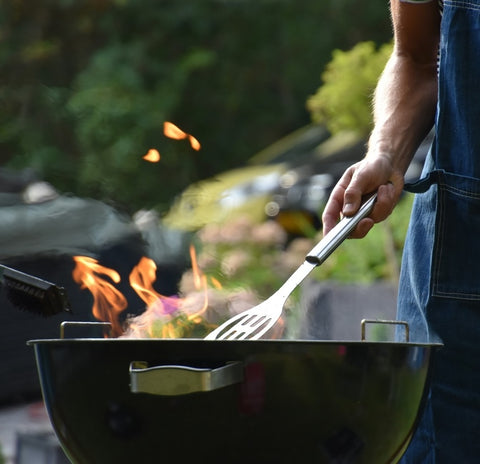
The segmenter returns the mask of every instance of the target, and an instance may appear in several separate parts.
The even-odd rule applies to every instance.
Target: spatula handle
[[[319,265],[324,262],[327,257],[347,238],[361,220],[369,215],[372,210],[378,194],[375,193],[362,205],[356,214],[350,217],[344,217],[306,256],[306,261],[313,264]]]

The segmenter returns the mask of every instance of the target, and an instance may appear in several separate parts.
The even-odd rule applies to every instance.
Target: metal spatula
[[[346,239],[360,221],[369,215],[376,199],[376,193],[365,202],[354,216],[343,218],[307,255],[304,262],[274,294],[258,305],[231,318],[207,335],[204,339],[211,340],[222,340],[229,339],[233,340],[252,339],[258,339],[275,325],[282,313],[284,304],[292,292],[308,275],[314,268],[324,262],[327,257]]]

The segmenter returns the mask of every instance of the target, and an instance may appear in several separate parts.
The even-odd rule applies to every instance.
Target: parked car
[[[333,188],[348,167],[359,160],[364,156],[366,139],[350,138],[343,134],[332,138],[318,146],[313,152],[311,162],[290,169],[280,176],[278,188],[272,193],[272,198],[267,204],[265,209],[267,216],[277,221],[289,233],[295,235],[302,235],[322,227],[321,214]],[[410,166],[405,175],[405,182],[412,182],[420,177],[424,162],[433,138],[433,131],[426,138],[418,149]]]
[[[321,214],[333,187],[348,166],[358,161],[364,156],[366,139],[353,133],[341,133],[331,137],[324,127],[316,125],[309,125],[285,137],[253,157],[246,166],[220,174],[210,179],[192,185],[181,194],[165,218],[165,223],[179,229],[196,230],[209,223],[216,222],[220,223],[235,215],[247,213],[255,219],[261,220],[266,218],[277,221],[290,235],[305,235],[321,228]],[[419,149],[407,174],[408,181],[418,178],[431,141],[432,133]]]
[[[342,133],[327,139],[312,150],[310,158],[299,165],[294,165],[281,176],[278,185],[265,209],[266,215],[270,218],[276,220],[290,235],[303,235],[308,234],[322,227],[321,214],[331,192],[334,186],[347,167],[359,160],[364,154],[365,140],[361,137],[352,133]]]

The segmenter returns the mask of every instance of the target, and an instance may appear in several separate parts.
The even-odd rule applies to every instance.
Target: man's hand
[[[383,220],[391,214],[401,195],[404,183],[403,174],[393,169],[388,157],[380,156],[373,158],[368,157],[348,168],[333,190],[322,216],[323,222],[323,232],[325,236],[338,222],[342,216],[351,216],[357,212],[362,203],[362,197],[377,190],[377,200],[373,210],[369,217],[362,220],[351,235],[352,238],[362,238],[367,234],[374,224]]]

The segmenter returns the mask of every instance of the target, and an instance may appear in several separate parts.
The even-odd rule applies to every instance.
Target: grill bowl
[[[430,369],[437,344],[285,340],[223,341],[191,339],[87,339],[36,340],[28,342],[34,348],[44,400],[53,425],[64,450],[74,463],[87,464],[173,462],[243,463],[248,462],[276,463],[292,461],[306,463],[360,463],[368,464],[396,462],[406,449],[421,411]],[[166,366],[202,369],[201,385],[211,378],[210,372],[234,362],[241,377],[213,390],[185,392],[179,382],[172,393],[138,392],[137,384],[143,384],[143,374],[138,378],[132,374],[132,362],[149,366],[147,384],[168,384],[168,376],[155,377],[157,368],[163,373]]]

